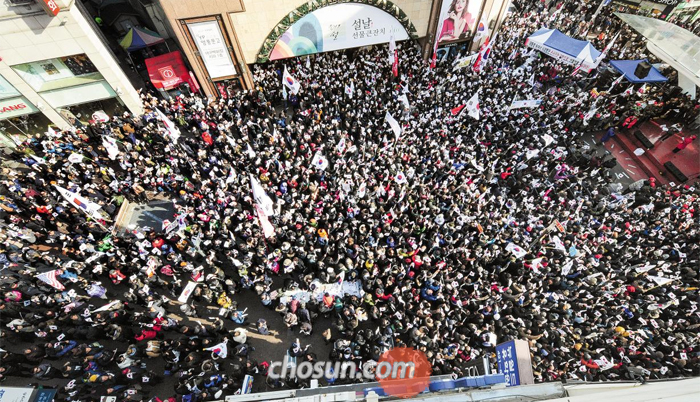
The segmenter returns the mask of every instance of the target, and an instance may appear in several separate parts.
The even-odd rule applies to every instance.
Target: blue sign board
[[[505,380],[506,386],[513,386],[520,385],[520,379],[515,341],[511,340],[511,341],[500,344],[496,346],[496,350],[498,365],[498,371],[505,375]]]
[[[58,390],[54,389],[37,389],[34,396],[33,402],[52,402]]]

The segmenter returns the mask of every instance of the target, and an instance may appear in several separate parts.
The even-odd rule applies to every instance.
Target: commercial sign
[[[31,104],[26,98],[22,97],[0,100],[0,120],[8,119],[9,118],[33,113],[38,112],[38,109]]]
[[[522,340],[512,340],[496,346],[496,350],[498,365],[498,372],[504,374],[506,386],[512,386],[534,384],[534,375],[533,377],[531,358],[528,343]]]
[[[438,43],[441,43],[463,39],[467,39],[472,36],[474,29],[476,28],[478,15],[483,2],[482,0],[443,0],[439,20],[438,29],[436,33]]]
[[[39,2],[47,13],[48,14],[52,16],[57,16],[60,11],[60,8],[54,0],[39,0]]]
[[[190,75],[183,61],[179,51],[176,51],[146,59],[145,62],[151,81],[156,88],[167,90],[174,88],[183,83],[187,83],[192,87],[196,81]]]
[[[318,9],[308,14],[293,24],[280,38],[271,52],[270,59],[274,60],[311,54],[365,46],[389,42],[392,35],[396,41],[409,39],[408,34],[399,21],[381,9],[367,5],[355,3],[345,3],[332,5]]]
[[[227,46],[221,31],[219,21],[214,20],[205,22],[189,23],[187,25],[195,43],[211,79],[236,75],[236,70]]]

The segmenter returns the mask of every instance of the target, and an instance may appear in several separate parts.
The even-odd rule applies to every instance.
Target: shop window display
[[[99,81],[105,79],[85,54],[75,55],[21,64],[12,67],[32,88],[38,92],[46,91],[69,87]]]

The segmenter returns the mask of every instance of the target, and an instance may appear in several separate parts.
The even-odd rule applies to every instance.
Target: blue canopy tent
[[[594,48],[589,42],[572,38],[555,29],[550,29],[544,28],[535,32],[528,37],[526,41],[526,46],[530,47],[557,59],[567,64],[579,66],[585,71],[589,71],[597,66],[601,52]]]
[[[664,76],[653,66],[646,78],[641,79],[634,75],[635,70],[640,63],[649,60],[643,59],[645,60],[618,60],[610,62],[611,66],[619,72],[623,74],[625,79],[634,84],[639,83],[655,83],[668,81],[668,79]]]

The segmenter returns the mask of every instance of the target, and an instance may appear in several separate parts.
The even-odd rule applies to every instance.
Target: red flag
[[[392,67],[392,72],[394,77],[397,77],[398,75],[398,53],[395,49],[394,54],[394,59]]]
[[[437,54],[438,53],[434,52],[431,61],[430,68],[433,69],[436,67]]]
[[[452,109],[451,110],[451,114],[454,116],[458,115],[466,105],[467,104],[463,104],[459,106]]]

